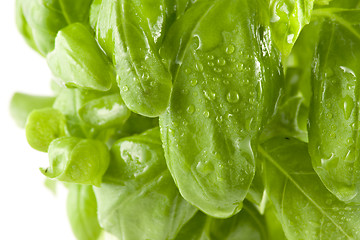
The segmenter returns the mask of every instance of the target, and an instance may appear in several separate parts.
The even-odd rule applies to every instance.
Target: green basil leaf
[[[360,203],[360,172],[358,152],[359,144],[358,122],[359,118],[359,94],[358,79],[360,75],[359,63],[360,55],[360,10],[326,9],[319,9],[313,12],[319,18],[323,19],[319,41],[313,65],[313,95],[310,108],[309,131],[309,150],[315,170],[327,188],[342,201]]]
[[[315,50],[318,41],[321,24],[314,19],[314,21],[304,27],[295,44],[289,57],[290,61],[289,60],[287,64],[286,75],[286,79],[288,80],[287,89],[287,93],[290,97],[299,95],[303,97],[303,104],[307,107],[309,107],[312,94],[311,81],[312,63],[314,58]]]
[[[79,23],[74,23],[61,30],[57,35],[55,42],[55,49],[47,57],[48,64],[53,74],[58,78],[62,80],[67,87],[76,87],[93,90],[104,91],[109,91],[115,80],[115,73],[110,61],[97,44],[97,43],[93,36],[87,27]]]
[[[11,101],[10,102],[10,113],[12,117],[16,123],[19,127],[24,128],[29,114],[34,110],[38,109],[47,108],[52,106],[55,100],[55,97],[42,96],[38,96],[21,93],[15,93],[12,97]]]
[[[20,32],[27,43],[31,48],[38,52],[40,52],[39,51],[34,40],[33,32],[24,14],[23,5],[24,0],[16,0],[15,4],[15,18],[18,31]]]
[[[65,116],[66,120],[66,129],[67,135],[69,135],[77,137],[85,137],[85,135],[82,122],[79,117],[77,112],[78,108],[77,105],[79,105],[77,100],[78,90],[76,89],[62,89],[58,96],[57,96],[53,106],[53,108],[58,110]]]
[[[261,1],[233,0],[229,1],[198,1],[172,26],[165,40],[161,53],[174,77],[174,86],[168,111],[160,117],[160,125],[166,160],[171,173],[184,198],[207,214],[222,218],[230,217],[241,210],[241,206],[255,174],[255,165],[256,147],[259,135],[265,123],[273,113],[283,80],[279,54],[272,44],[270,31],[268,10]]]
[[[149,118],[133,113],[131,113],[131,115],[124,125],[121,129],[122,132],[127,135],[139,134],[149,129],[154,128],[159,126],[158,119],[159,118]]]
[[[90,5],[93,0],[41,0],[43,1],[35,0],[16,0],[16,17],[18,29],[30,46],[41,54],[45,56],[54,49],[55,38],[58,31],[69,24],[76,22],[83,22],[87,24]]]
[[[173,239],[184,224],[194,215],[197,210],[183,199],[179,193],[171,177],[170,173],[167,169],[160,138],[159,128],[154,128],[140,135],[136,135],[118,140],[113,146],[111,150],[111,154],[112,158],[108,170],[105,175],[101,188],[95,188],[95,192],[98,203],[98,210],[100,225],[107,231],[123,240],[144,239],[153,239],[160,240]]]
[[[151,0],[138,0],[134,1],[116,0],[103,0],[99,11],[94,11],[98,16],[98,20],[95,27],[97,39],[102,48],[112,59],[119,77],[118,82],[122,97],[129,109],[139,114],[150,117],[155,117],[164,112],[168,105],[172,87],[171,76],[165,67],[158,53],[159,47],[162,41],[167,24],[168,13],[170,5],[170,1],[162,0],[156,4]]]
[[[97,240],[101,234],[102,230],[98,222],[97,215],[97,204],[96,199],[91,185],[70,184],[69,191],[67,201],[67,212],[69,220],[72,230],[74,234],[78,240]]]
[[[256,161],[256,169],[253,181],[252,182],[248,191],[246,198],[248,200],[256,206],[258,210],[261,214],[264,214],[265,210],[267,207],[268,199],[266,194],[263,176],[263,168],[262,164],[258,161]]]
[[[65,130],[66,122],[64,115],[59,111],[55,109],[51,108],[45,108],[43,109],[35,110],[31,112],[27,119],[25,128],[27,141],[31,147],[39,151],[47,152],[50,144],[54,139],[65,136]]]
[[[297,39],[303,27],[309,23],[311,18],[311,12],[313,8],[313,4],[314,0],[270,0],[271,19],[270,24],[273,34],[273,38],[276,44],[279,48],[284,57],[289,55],[293,46]]]
[[[98,20],[100,12],[101,6],[103,0],[93,0],[90,9],[89,16],[89,20],[91,28],[95,31],[96,31],[97,27]]]
[[[351,9],[358,8],[360,7],[360,1],[358,0],[332,0],[329,5],[329,7],[336,8],[347,8]]]
[[[185,239],[190,240],[209,240],[211,239],[207,236],[207,232],[205,231],[207,222],[208,219],[212,218],[205,214],[200,211],[198,211],[181,229],[177,236],[176,236],[175,240],[181,240]]]
[[[82,106],[79,110],[79,115],[82,120],[87,123],[95,127],[105,128],[121,126],[125,123],[128,118],[130,117],[131,113],[126,106],[119,94],[107,95],[93,100],[88,102]]]
[[[257,210],[249,203],[245,203],[242,211],[236,215],[227,219],[219,219],[208,216],[199,211],[181,230],[175,239],[176,240],[181,240],[185,239],[194,240],[263,240],[268,239],[266,225],[264,216],[261,216]]]
[[[311,161],[308,151],[307,144],[298,140],[290,138],[276,138],[268,141],[262,145],[259,149],[264,166],[264,173],[266,190],[274,206],[286,236],[289,240],[302,239],[312,240],[323,239],[360,239],[360,206],[346,204],[338,199],[324,186],[311,165]]]
[[[300,96],[294,96],[285,100],[283,104],[279,106],[276,114],[266,126],[263,132],[261,137],[261,141],[267,140],[277,136],[285,136],[294,137],[305,142],[308,142],[307,130],[306,127],[308,116],[308,109],[303,105],[304,99]]]
[[[102,177],[107,169],[110,161],[109,152],[106,145],[100,141],[89,139],[83,139],[72,137],[64,137],[53,140],[48,148],[50,167],[45,169],[41,169],[42,173],[47,177],[70,183],[91,184],[99,187],[102,181]]]
[[[268,239],[271,240],[287,240],[287,238],[285,237],[283,229],[281,223],[280,223],[276,214],[276,211],[273,205],[269,204],[268,203],[264,216],[265,216],[266,224],[268,235]]]

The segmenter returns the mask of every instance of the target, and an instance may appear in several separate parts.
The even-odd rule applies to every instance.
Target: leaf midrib
[[[323,210],[323,208],[314,201],[304,190],[283,168],[260,146],[259,146],[258,150],[265,158],[267,160],[285,176],[290,182],[294,184],[294,185],[316,208],[334,224],[344,235],[350,239],[354,239],[348,234],[347,234],[343,228],[327,213]]]

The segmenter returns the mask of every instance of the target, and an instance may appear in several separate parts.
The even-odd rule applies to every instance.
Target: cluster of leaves
[[[75,235],[79,240],[100,239],[109,234],[118,239],[126,240],[287,239],[360,239],[360,161],[358,157],[359,117],[359,93],[357,77],[360,73],[360,2],[355,0],[78,0],[16,0],[17,26],[30,46],[45,57],[54,77],[52,84],[55,96],[47,97],[15,93],[11,103],[11,113],[18,125],[25,128],[28,142],[34,149],[48,153],[50,166],[40,171],[49,178],[64,182],[69,191],[68,214]]]

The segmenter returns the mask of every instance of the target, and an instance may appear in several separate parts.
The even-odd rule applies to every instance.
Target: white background
[[[1,2],[0,15],[0,120],[0,239],[9,240],[35,239],[40,240],[74,240],[67,218],[65,204],[67,190],[60,188],[56,196],[44,187],[44,178],[38,167],[46,167],[48,163],[47,155],[36,151],[30,148],[26,141],[24,130],[17,127],[10,117],[9,110],[9,102],[13,93],[17,91],[34,94],[45,95],[51,94],[49,85],[51,76],[45,60],[28,46],[17,31],[14,18],[14,0],[6,0]]]

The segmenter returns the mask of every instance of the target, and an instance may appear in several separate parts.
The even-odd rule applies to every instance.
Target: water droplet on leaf
[[[235,46],[232,44],[230,44],[225,50],[225,51],[227,54],[231,54],[234,53],[235,49]]]
[[[228,102],[231,103],[235,103],[239,101],[239,94],[235,91],[231,90],[227,95],[226,97]]]

